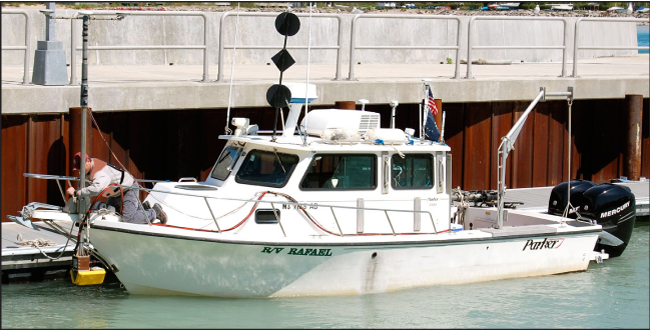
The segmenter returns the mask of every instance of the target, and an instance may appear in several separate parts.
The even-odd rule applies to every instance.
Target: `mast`
[[[86,151],[86,133],[87,129],[86,125],[88,101],[88,85],[87,80],[88,62],[87,58],[88,50],[88,31],[90,19],[88,14],[84,14],[83,17],[82,42],[82,56],[81,89],[80,104],[81,102],[81,123],[80,166],[80,177],[79,190],[85,186],[86,171],[85,169]],[[79,197],[79,206],[78,210],[80,220],[87,208],[84,202],[84,198]]]

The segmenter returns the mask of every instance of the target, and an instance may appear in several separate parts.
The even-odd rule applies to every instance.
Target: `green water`
[[[130,295],[116,282],[105,283],[100,286],[78,287],[65,280],[26,284],[2,284],[2,328],[644,328],[649,329],[649,238],[648,221],[637,223],[629,246],[623,255],[600,264],[591,264],[586,272],[498,281],[464,285],[431,287],[374,295],[312,298],[252,299],[233,299],[147,296]]]

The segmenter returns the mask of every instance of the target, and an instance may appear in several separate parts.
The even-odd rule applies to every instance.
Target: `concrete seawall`
[[[441,64],[452,50],[360,50],[354,63],[355,79],[335,80],[335,50],[313,50],[310,67],[306,63],[306,51],[290,47],[307,44],[309,21],[303,17],[301,33],[289,38],[289,50],[297,62],[283,74],[283,82],[310,80],[317,88],[318,99],[310,104],[315,108],[326,108],[340,101],[370,100],[367,110],[381,113],[383,122],[390,116],[390,100],[399,100],[396,128],[418,127],[419,104],[423,98],[422,78],[430,78],[435,98],[442,99],[446,118],[445,141],[454,151],[452,186],[467,189],[494,189],[496,185],[496,150],[500,139],[543,86],[549,92],[563,92],[573,86],[575,99],[572,109],[572,177],[603,183],[625,174],[620,166],[624,161],[623,139],[630,130],[624,121],[626,94],[643,96],[643,123],[648,123],[649,66],[648,54],[638,55],[635,51],[581,51],[577,76],[561,76],[560,50],[483,50],[472,57],[496,61],[516,61],[510,65],[473,65],[473,79],[453,79],[455,65]],[[90,126],[89,154],[108,159],[112,154],[138,178],[176,180],[181,177],[206,178],[224,142],[218,138],[227,122],[226,112],[232,108],[231,116],[251,118],[263,130],[272,129],[274,112],[265,98],[268,87],[278,82],[279,72],[269,59],[281,48],[283,40],[273,27],[273,16],[239,24],[237,44],[277,47],[269,50],[237,50],[237,60],[231,72],[232,50],[226,50],[223,80],[215,83],[220,13],[208,13],[209,74],[203,83],[202,50],[110,50],[89,52],[89,104],[99,124]],[[70,160],[77,147],[72,139],[72,107],[80,107],[80,55],[77,51],[76,85],[50,86],[23,84],[22,51],[2,51],[2,149],[3,187],[12,187],[12,194],[2,194],[2,217],[32,200],[53,204],[61,198],[55,183],[48,185],[24,177],[22,173],[70,174]],[[564,158],[567,134],[567,100],[550,100],[539,104],[532,119],[522,131],[517,150],[513,154],[509,188],[552,186],[568,179]],[[199,18],[128,17],[121,21],[91,21],[90,45],[148,45],[203,44],[202,23]],[[370,19],[359,29],[359,45],[449,45],[455,43],[455,22],[444,20],[422,20]],[[522,44],[544,46],[562,44],[561,22],[522,21],[516,22],[478,21],[475,35],[482,45]],[[636,46],[635,23],[606,23],[596,32],[586,24],[581,30],[593,37],[581,41],[581,45]],[[337,45],[336,19],[328,18],[326,23],[312,26],[313,45]],[[25,20],[19,15],[3,15],[3,45],[20,45],[24,36],[21,23],[6,27],[6,19]],[[342,15],[341,51],[344,58],[342,70],[348,70],[350,15]],[[649,128],[642,126],[642,173],[648,173]],[[31,43],[44,39],[42,14],[30,11],[35,23]],[[57,21],[57,37],[69,49],[70,21]],[[226,25],[224,44],[234,45],[234,25]],[[466,39],[461,39],[461,54],[466,51]],[[469,65],[462,64],[459,69],[463,77]],[[572,39],[566,42],[571,59]]]
[[[399,15],[405,18],[359,18],[356,34],[358,46],[456,46],[458,24],[454,17],[460,19],[460,59],[466,59],[469,16],[440,16],[436,19],[430,19],[433,15]],[[203,19],[199,17],[151,16],[128,16],[120,21],[91,20],[89,45],[93,46],[203,45]],[[567,17],[566,32],[562,22],[549,20],[491,21],[476,21],[472,33],[475,46],[562,46],[565,34],[568,57],[573,57],[574,24],[578,17]],[[283,38],[273,29],[275,16],[263,17],[237,16],[231,13],[224,24],[224,45],[252,45],[278,47],[273,49],[237,49],[235,65],[265,65],[283,44]],[[288,46],[308,46],[311,33],[311,47],[336,46],[340,31],[340,49],[344,63],[349,62],[352,14],[338,14],[339,20],[314,13],[311,28],[309,17],[301,17],[302,29],[288,40]],[[177,50],[95,50],[89,52],[89,64],[94,65],[198,65],[204,60],[202,50]],[[637,47],[636,23],[624,22],[583,22],[581,26],[579,46],[606,46]],[[357,49],[357,57],[362,64],[428,64],[446,62],[447,58],[455,58],[455,50]],[[472,58],[492,61],[557,62],[562,60],[562,49],[491,49],[473,50]],[[24,31],[25,18],[21,15],[2,14],[2,46],[24,45],[25,36]],[[218,63],[220,21],[224,13],[206,12],[208,57],[209,64]],[[70,64],[71,24],[76,24],[79,35],[81,30],[81,20],[56,20],[56,40],[62,41]],[[37,10],[27,10],[32,22],[32,34],[29,38],[32,50],[36,49],[36,41],[45,39],[45,17]],[[336,62],[336,49],[313,49],[310,64],[319,65],[330,65]],[[579,50],[579,59],[607,56],[620,56],[637,54],[637,50]],[[21,66],[23,62],[23,51],[2,50],[2,66]],[[307,50],[295,49],[291,52],[298,63],[307,63]],[[76,10],[56,10],[57,16],[73,16]],[[225,50],[224,63],[231,63],[233,50]],[[81,52],[77,52],[77,63],[81,63]],[[80,34],[77,39],[77,47],[81,46]]]

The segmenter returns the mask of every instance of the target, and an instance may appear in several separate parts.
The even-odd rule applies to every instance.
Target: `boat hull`
[[[171,234],[153,234],[142,231],[95,226],[92,231],[92,243],[100,254],[118,269],[116,276],[132,294],[189,295],[228,297],[278,297],[351,295],[386,292],[423,286],[460,284],[522,277],[546,275],[587,270],[598,235],[598,230],[534,235],[516,235],[493,237],[479,230],[434,235],[428,240],[393,242],[375,240],[359,241],[349,237],[337,238],[347,242],[336,242],[313,238],[307,243],[271,241],[265,242],[247,242],[221,238],[222,234],[214,233],[215,238],[201,238]]]

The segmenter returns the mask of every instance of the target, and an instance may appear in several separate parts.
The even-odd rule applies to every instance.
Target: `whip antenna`
[[[237,40],[238,39],[239,15],[240,4],[238,1],[237,10],[235,30],[235,39],[233,48],[233,52],[231,68],[229,95],[227,111],[226,123],[225,128],[225,132],[224,134],[228,135],[232,130],[228,127],[230,123],[230,114],[232,99],[232,94],[234,78],[234,71]]]

